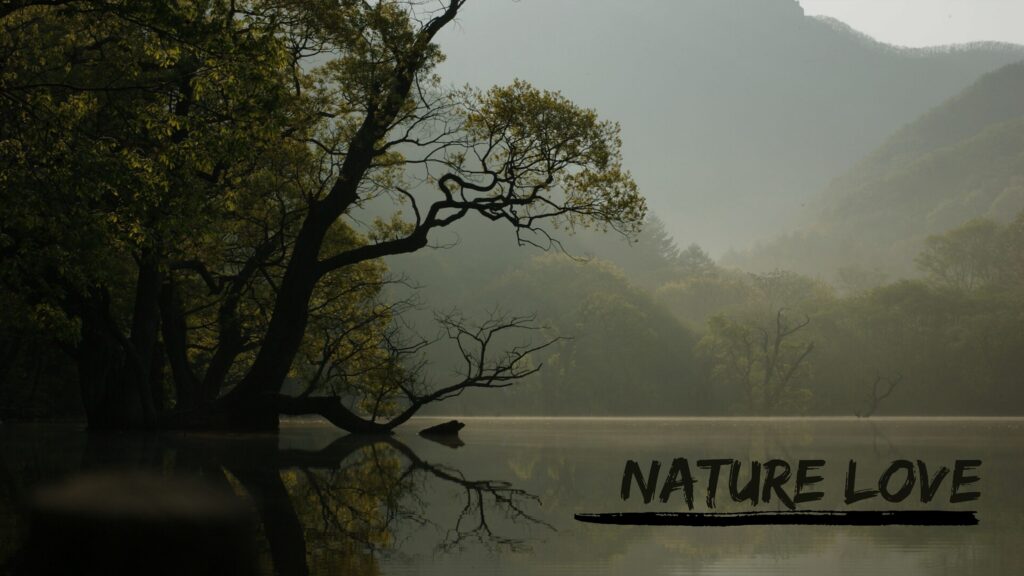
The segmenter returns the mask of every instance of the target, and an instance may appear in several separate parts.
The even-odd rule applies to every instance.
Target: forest
[[[621,126],[554,90],[517,79],[489,89],[450,86],[438,71],[445,57],[434,38],[457,20],[465,2],[377,2],[298,0],[178,2],[10,2],[1,9],[0,160],[0,418],[85,419],[91,428],[275,429],[281,416],[318,416],[349,432],[387,432],[417,414],[555,415],[988,415],[1020,412],[1024,338],[1024,217],[1019,64],[1003,67],[907,126],[831,183],[819,199],[820,219],[758,248],[713,257],[697,243],[681,248],[630,172]]]
[[[656,217],[648,219],[634,246],[620,247],[621,259],[577,261],[560,254],[533,255],[478,288],[450,295],[467,306],[483,311],[496,300],[513,310],[532,309],[548,322],[552,334],[572,336],[541,352],[544,368],[529,380],[503,394],[459,398],[460,409],[436,406],[438,413],[597,415],[1002,415],[1015,413],[1022,404],[1019,390],[1024,336],[1024,212],[1006,225],[978,218],[943,234],[928,237],[917,259],[913,276],[891,279],[878,270],[842,267],[833,283],[782,269],[758,274],[718,265],[697,245],[679,250]],[[458,279],[442,290],[464,284]]]

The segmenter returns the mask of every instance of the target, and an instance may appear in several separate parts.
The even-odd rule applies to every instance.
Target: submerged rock
[[[427,428],[419,432],[420,436],[424,437],[452,448],[457,448],[463,446],[464,444],[458,435],[459,431],[464,428],[465,424],[456,420],[450,420],[450,421]]]

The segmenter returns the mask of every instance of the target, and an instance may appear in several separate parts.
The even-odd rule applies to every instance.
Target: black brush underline
[[[871,526],[900,525],[935,526],[970,526],[979,524],[974,511],[926,510],[874,511],[808,511],[762,511],[735,513],[651,512],[600,513],[582,513],[573,515],[577,521],[590,523],[616,525],[686,526],[798,525]]]

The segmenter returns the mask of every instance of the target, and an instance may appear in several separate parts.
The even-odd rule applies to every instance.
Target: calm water
[[[89,435],[69,426],[0,426],[3,483],[0,503],[0,559],[16,552],[26,527],[17,504],[35,486],[83,470],[138,468],[199,476],[224,485],[253,505],[262,524],[258,530],[262,566],[281,573],[452,574],[837,574],[1022,574],[1024,565],[1024,419],[807,419],[466,419],[462,447],[452,448],[416,436],[416,430],[436,422],[419,418],[391,439],[347,439],[329,426],[307,422],[287,422],[278,437],[199,434],[131,435]],[[638,460],[645,471],[653,458],[667,466],[675,458],[734,458],[744,463],[779,458],[794,464],[800,459],[824,459],[823,501],[803,507],[815,509],[879,509],[893,506],[877,499],[847,507],[841,502],[848,459],[858,460],[858,485],[866,487],[893,459],[924,460],[931,469],[962,459],[981,459],[978,501],[950,505],[948,476],[933,502],[921,505],[916,490],[899,508],[978,510],[978,527],[737,527],[725,528],[601,526],[575,522],[573,513],[624,511],[685,511],[680,492],[667,503],[644,504],[636,489],[627,503],[618,496],[626,459]],[[704,511],[704,471],[696,468],[696,511]],[[721,500],[718,511],[750,510]],[[774,501],[756,509],[781,509]]]

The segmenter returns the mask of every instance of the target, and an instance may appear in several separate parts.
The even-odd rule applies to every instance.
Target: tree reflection
[[[443,551],[461,550],[469,546],[514,550],[523,549],[524,539],[497,531],[487,519],[495,513],[514,522],[551,526],[531,514],[530,508],[540,503],[536,496],[502,481],[470,478],[454,467],[427,462],[407,445],[391,436],[369,437],[346,436],[319,451],[279,450],[274,468],[238,467],[236,463],[225,464],[226,471],[248,492],[259,510],[274,564],[281,573],[304,573],[304,557],[314,556],[318,566],[368,573],[376,572],[376,555],[398,545],[398,527],[434,525],[445,532],[436,549]],[[461,507],[452,526],[439,526],[425,512],[427,490],[438,488],[437,482],[459,489],[463,494]]]
[[[41,446],[39,437],[7,443],[4,457],[8,463],[16,463],[5,477],[7,495],[27,494],[35,483],[56,479],[74,472],[131,468],[198,476],[250,501],[259,521],[258,538],[263,544],[265,567],[277,574],[342,573],[376,574],[380,555],[401,549],[407,534],[428,533],[419,529],[430,526],[438,535],[432,546],[440,552],[457,551],[476,546],[492,550],[521,550],[526,544],[517,525],[538,525],[554,529],[531,512],[540,503],[537,497],[504,481],[472,478],[453,466],[425,461],[409,446],[393,436],[343,436],[320,450],[279,449],[277,436],[183,435],[130,436],[73,434],[75,439],[54,437],[52,446]],[[442,519],[427,508],[437,491],[449,490],[459,495],[454,516]],[[53,462],[39,462],[34,457],[40,454],[53,454]]]

